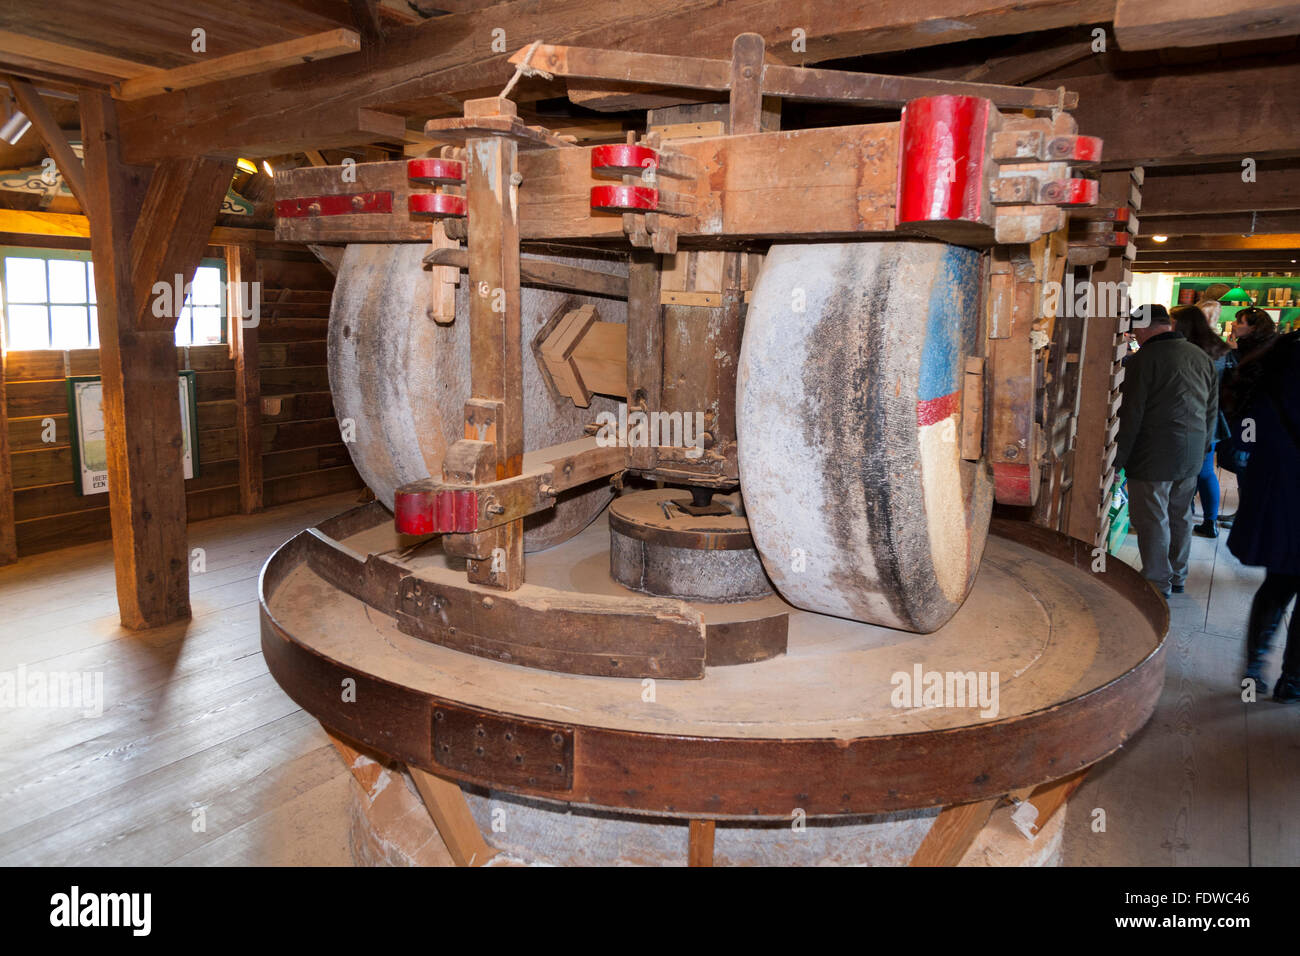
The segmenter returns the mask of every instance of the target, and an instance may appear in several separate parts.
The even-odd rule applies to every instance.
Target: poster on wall
[[[107,443],[102,404],[102,384],[99,376],[79,376],[67,378],[69,426],[72,442],[74,480],[79,496],[108,492]],[[198,468],[198,451],[194,440],[196,413],[195,373],[191,370],[178,373],[178,396],[181,420],[184,478],[194,478]]]

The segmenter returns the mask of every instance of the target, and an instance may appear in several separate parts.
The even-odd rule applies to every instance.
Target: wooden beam
[[[378,10],[379,5],[378,0],[349,0],[354,22],[358,31],[366,38],[367,42],[372,42],[381,39],[383,35],[383,29]]]
[[[53,67],[72,69],[80,74],[88,72],[113,78],[133,78],[156,72],[156,68],[148,65],[103,54],[79,47],[72,47],[23,34],[0,30],[0,60],[38,61]]]
[[[1256,162],[1252,177],[1238,159],[1226,165],[1211,170],[1172,168],[1149,170],[1143,185],[1143,220],[1156,216],[1191,215],[1206,213],[1246,212],[1245,213],[1300,209],[1300,162],[1293,160]]]
[[[457,783],[408,765],[408,769],[451,856],[459,866],[483,866],[498,853],[486,843],[470,811],[462,791]]]
[[[309,63],[355,52],[360,49],[360,35],[354,31],[341,28],[211,59],[168,70],[159,70],[122,81],[115,86],[115,98],[126,101],[138,100],[159,94],[188,89],[209,83],[224,83],[230,80],[304,63]]]
[[[180,303],[174,303],[162,322],[153,317],[149,302],[153,283],[176,272],[190,278],[206,245],[232,170],[228,163],[210,160],[168,160],[154,171],[122,162],[115,102],[103,93],[84,93],[80,100],[84,137],[99,326],[104,421],[108,452],[109,500],[118,600],[123,626],[139,630],[189,618],[186,509],[174,326]]]
[[[1079,104],[1074,113],[1080,132],[1104,138],[1103,166],[1111,168],[1226,162],[1239,163],[1242,158],[1263,159],[1300,156],[1300,61],[1294,56],[1269,62],[1199,64],[1191,69],[1163,70],[1158,74],[1110,74],[1069,78],[1069,87],[1079,94]]]
[[[1158,255],[1208,250],[1221,251],[1236,250],[1241,251],[1284,250],[1293,255],[1300,247],[1300,234],[1289,234],[1283,233],[1248,236],[1238,235],[1209,235],[1171,238],[1164,242],[1156,242],[1149,237],[1140,238],[1138,242],[1139,255],[1146,251]]]
[[[1022,41],[1023,50],[992,59],[963,71],[956,79],[974,82],[1017,85],[1035,80],[1044,75],[1066,67],[1095,54],[1092,41],[1080,41],[1039,48],[1040,40],[1032,35]]]
[[[1028,801],[1034,805],[1038,812],[1037,820],[1033,828],[1035,835],[1041,831],[1058,811],[1067,804],[1068,800],[1084,781],[1091,767],[1087,767],[1058,780],[1041,785],[1034,790]]]
[[[986,800],[946,807],[939,815],[909,863],[910,867],[935,866],[956,866],[960,861],[985,825],[1001,798],[997,797]]]
[[[0,348],[0,566],[12,563],[17,560],[14,501],[8,427],[8,411],[5,382],[6,376],[4,351]]]
[[[1184,0],[1117,0],[1113,28],[1118,45],[1125,51],[1155,50],[1176,47],[1209,46],[1300,34],[1300,6],[1291,0],[1207,0],[1191,5]]]
[[[692,819],[689,823],[688,858],[688,865],[692,867],[712,867],[714,863],[714,851],[715,821]]]
[[[182,275],[187,283],[191,279],[210,237],[216,215],[233,175],[233,163],[216,159],[197,158],[164,160],[152,176],[136,228],[131,237],[131,266],[137,305],[137,328],[163,328],[173,333],[182,303],[174,302],[169,314],[155,316],[150,308],[153,286],[160,281],[171,286],[176,275]]]
[[[86,239],[91,235],[89,221],[85,215],[40,212],[6,209],[0,209],[0,234],[17,237],[27,236],[38,237],[60,237]],[[239,228],[217,226],[212,229],[207,242],[212,245],[251,244],[275,243],[274,231],[269,229]]]
[[[1146,261],[1159,261],[1170,263],[1201,261],[1218,261],[1226,263],[1276,262],[1288,263],[1300,256],[1300,250],[1294,248],[1288,249],[1232,249],[1224,250],[1206,249],[1166,250],[1161,247],[1139,251],[1137,260]]]
[[[225,250],[227,269],[227,313],[229,317],[229,335],[235,366],[235,391],[236,431],[239,465],[240,513],[248,514],[263,510],[263,486],[260,379],[257,326],[245,324],[241,311],[246,304],[260,309],[259,267],[254,250],[248,246],[227,246]]]
[[[1137,273],[1152,273],[1159,272],[1180,274],[1185,273],[1236,274],[1259,271],[1284,273],[1289,275],[1297,273],[1297,260],[1272,261],[1252,260],[1236,262],[1226,262],[1218,260],[1169,262],[1144,259],[1140,257],[1132,262],[1132,272]]]
[[[1057,91],[918,77],[904,77],[842,71],[794,68],[777,64],[768,64],[760,70],[762,94],[798,100],[825,101],[854,106],[901,107],[906,101],[921,96],[948,94],[986,97],[1003,108],[1053,107],[1061,101]],[[590,81],[617,82],[633,78],[657,88],[681,88],[721,92],[731,88],[730,60],[655,54],[542,44],[531,54],[530,65],[558,76]],[[521,62],[528,48],[512,54],[511,63]],[[1065,94],[1065,108],[1074,106],[1073,94]]]
[[[1210,213],[1195,215],[1167,216],[1143,216],[1141,220],[1144,231],[1153,235],[1165,235],[1171,237],[1194,235],[1244,235],[1286,233],[1300,233],[1300,209],[1253,213],[1249,212]]]
[[[471,287],[504,290],[503,308],[484,295],[470,295],[471,399],[466,405],[465,436],[473,435],[478,408],[494,407],[491,459],[498,480],[520,474],[524,449],[523,368],[520,316],[520,236],[516,187],[512,182],[518,168],[518,143],[502,137],[469,140],[466,147],[472,159],[466,172],[469,279]],[[490,560],[472,557],[466,562],[469,582],[513,591],[523,585],[523,520],[519,519],[484,532],[485,547],[481,553],[494,555]],[[506,116],[514,107],[508,100],[497,100],[497,108]]]
[[[136,163],[179,155],[268,155],[364,142],[357,136],[355,106],[413,116],[446,114],[449,95],[485,95],[498,91],[514,72],[505,55],[492,56],[488,47],[492,28],[504,29],[513,50],[535,41],[708,57],[728,58],[734,37],[758,23],[790,24],[766,37],[770,57],[791,64],[879,52],[927,47],[984,36],[1007,35],[1110,20],[1115,0],[964,0],[958,3],[923,0],[892,0],[871,4],[845,4],[836,0],[809,0],[795,23],[786,0],[719,5],[713,0],[642,0],[633,19],[622,4],[585,5],[559,4],[541,11],[533,0],[511,0],[474,13],[454,14],[391,30],[382,42],[367,46],[355,57],[291,67],[266,75],[263,82],[246,88],[214,83],[127,104],[122,116],[126,158]],[[806,32],[807,52],[792,52],[795,26]]]
[[[9,75],[5,79],[13,93],[21,110],[28,116],[66,183],[82,208],[87,208],[87,188],[83,163],[73,151],[66,137],[33,84]]]
[[[173,333],[166,329],[138,330],[139,311],[131,260],[131,244],[149,172],[121,162],[115,108],[104,94],[86,93],[80,101],[88,182],[99,323],[104,424],[108,451],[109,503],[119,609],[123,626],[141,630],[190,617],[184,483],[180,452],[182,438],[176,385],[177,367]]]

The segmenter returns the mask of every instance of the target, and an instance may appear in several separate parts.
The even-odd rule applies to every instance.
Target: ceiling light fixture
[[[0,139],[10,145],[16,145],[23,136],[31,127],[31,120],[21,110],[15,109],[0,129]]]
[[[1151,237],[1154,242],[1161,243],[1166,242],[1170,238],[1166,235],[1154,235]]]
[[[267,176],[273,178],[274,174],[273,169],[267,160],[263,160],[262,166]]]
[[[237,169],[243,172],[254,174],[258,173],[258,167],[250,160],[242,157],[237,159],[236,163]]]

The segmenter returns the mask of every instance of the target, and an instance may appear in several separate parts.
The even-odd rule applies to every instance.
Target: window
[[[0,249],[0,291],[3,299],[4,347],[11,350],[99,348],[93,263],[88,252],[17,248]],[[224,265],[220,260],[203,260],[196,273],[176,326],[176,345],[202,345],[219,343],[225,340]]]

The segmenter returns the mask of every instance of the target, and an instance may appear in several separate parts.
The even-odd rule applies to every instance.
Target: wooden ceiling
[[[643,0],[621,3],[448,0],[94,0],[8,0],[0,10],[0,72],[27,76],[50,91],[109,87],[132,70],[168,70],[344,28],[361,34],[360,51],[120,103],[124,148],[133,162],[153,162],[166,155],[214,154],[305,158],[304,151],[415,141],[426,118],[457,113],[464,98],[498,91],[513,71],[506,57],[534,40],[698,56],[727,56],[733,35],[757,28],[768,38],[768,58],[779,62],[1076,90],[1081,131],[1103,136],[1110,166],[1145,164],[1147,172],[1141,232],[1171,235],[1158,251],[1143,244],[1140,260],[1175,259],[1173,237],[1300,233],[1300,1],[1226,0],[1194,6],[1175,0],[893,0],[864,5],[831,0]],[[524,79],[515,92],[524,112],[589,140],[614,137],[644,114],[634,98],[610,101],[624,110],[603,114],[572,105],[564,83]],[[855,121],[851,111],[789,104],[783,123],[791,125]],[[1187,251],[1274,263],[1285,249],[1201,249]],[[1239,163],[1247,155],[1259,164],[1255,183],[1242,183]],[[206,30],[206,53],[191,50],[191,31]],[[67,104],[52,103],[64,128],[75,121]],[[492,47],[496,29],[505,30],[505,54]],[[800,50],[790,41],[797,29],[806,37]],[[0,152],[0,167],[19,156]],[[585,93],[573,101],[601,105]]]

